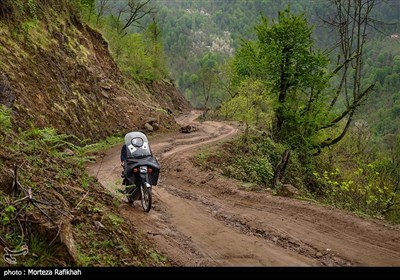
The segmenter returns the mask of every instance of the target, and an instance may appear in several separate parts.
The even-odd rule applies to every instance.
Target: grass
[[[150,253],[150,257],[157,263],[164,263],[168,260],[167,259],[166,257],[161,255],[157,252],[155,251],[151,251]]]
[[[106,150],[118,144],[123,143],[123,137],[117,136],[111,136],[106,139],[100,142],[93,144],[89,144],[82,147],[81,146],[80,152],[85,155],[88,155],[98,153]]]
[[[199,149],[198,153],[196,153],[193,159],[193,163],[201,169],[204,170],[210,170],[212,171],[216,169],[214,168],[221,168],[221,166],[217,163],[213,161],[217,158],[223,158],[226,156],[220,153],[224,150],[221,147],[222,143],[216,143],[218,144],[208,145],[204,146]]]
[[[110,213],[109,213],[107,217],[109,221],[110,221],[113,226],[118,227],[123,223],[123,219],[120,217],[114,214]]]
[[[296,195],[296,199],[302,200],[304,201],[311,202],[315,203],[322,204],[321,202],[309,196],[302,195],[298,195],[297,197]]]
[[[23,265],[28,267],[60,265],[60,261],[55,257],[57,249],[57,245],[53,244],[49,244],[49,242],[41,237],[33,234],[29,237],[28,244],[29,252],[26,256],[24,260],[20,265]]]
[[[98,261],[98,257],[96,256],[89,256],[81,251],[81,249],[78,245],[77,252],[77,265],[80,266],[85,266],[83,267],[94,265],[92,264]]]
[[[206,169],[207,164],[208,162],[208,158],[212,153],[209,151],[201,150],[203,151],[201,151],[195,155],[195,163],[202,169]]]

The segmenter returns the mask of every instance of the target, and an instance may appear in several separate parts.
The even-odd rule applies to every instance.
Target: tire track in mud
[[[252,227],[246,223],[243,219],[238,218],[234,213],[224,212],[222,207],[217,204],[215,197],[210,198],[200,197],[196,194],[186,192],[170,186],[166,190],[171,194],[186,199],[199,202],[207,208],[209,213],[216,219],[223,222],[228,226],[244,234],[259,237],[271,241],[278,246],[295,252],[301,255],[311,258],[317,258],[321,266],[350,266],[354,265],[349,261],[344,259],[329,252],[329,251],[322,253],[311,245],[303,242],[283,230],[273,227],[269,229],[265,230]]]

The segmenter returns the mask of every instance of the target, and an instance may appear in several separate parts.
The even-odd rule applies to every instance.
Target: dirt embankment
[[[351,213],[305,201],[273,196],[265,192],[258,193],[241,190],[240,183],[213,173],[200,171],[193,166],[190,159],[200,146],[223,140],[235,135],[238,131],[235,127],[217,122],[205,122],[201,124],[193,121],[199,113],[193,112],[177,119],[178,123],[195,125],[198,129],[195,133],[174,135],[151,140],[153,151],[160,161],[162,168],[159,186],[154,187],[154,206],[150,213],[144,213],[137,201],[133,206],[126,203],[120,207],[121,216],[132,222],[154,242],[155,246],[177,266],[400,266],[400,227],[386,224],[379,220],[358,217]],[[103,186],[113,193],[120,187],[119,146],[108,152],[102,161],[90,167],[90,172],[98,177]]]
[[[32,124],[39,128],[54,127],[61,133],[71,134],[95,142],[117,133],[132,129],[142,130],[149,119],[157,122],[156,130],[165,131],[176,128],[173,113],[181,112],[190,107],[172,83],[166,80],[151,84],[135,82],[126,78],[119,70],[109,51],[108,44],[99,33],[82,22],[70,1],[35,1],[35,15],[24,2],[18,6],[14,0],[4,0],[0,4],[0,103],[12,109],[14,128],[30,129]]]

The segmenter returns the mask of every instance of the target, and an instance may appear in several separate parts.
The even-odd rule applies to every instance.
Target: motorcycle
[[[152,205],[152,186],[157,185],[160,169],[159,163],[152,153],[147,137],[142,132],[132,132],[125,135],[125,142],[127,155],[124,167],[122,184],[126,186],[126,187],[123,193],[127,195],[127,198],[130,203],[140,199],[142,207],[145,212],[149,212]]]

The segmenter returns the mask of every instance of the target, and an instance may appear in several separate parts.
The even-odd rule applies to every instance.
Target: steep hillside
[[[83,163],[89,160],[88,151],[96,151],[100,145],[92,145],[84,148],[77,146],[79,139],[93,143],[115,134],[121,135],[132,130],[143,130],[146,122],[150,120],[159,124],[153,128],[161,132],[177,128],[173,115],[189,108],[188,104],[169,80],[151,84],[141,84],[124,77],[109,54],[108,45],[101,35],[81,22],[71,1],[17,1],[8,0],[0,2],[0,223],[0,251],[27,249],[26,254],[13,255],[4,253],[0,259],[0,266],[52,266],[56,265],[111,266],[140,266],[167,265],[168,261],[152,249],[136,229],[135,224],[120,218],[120,202],[104,190],[95,179],[88,176]]]
[[[140,85],[124,79],[108,52],[108,45],[101,35],[81,22],[66,1],[37,1],[34,9],[24,4],[18,5],[8,1],[3,1],[0,5],[0,65],[0,102],[13,110],[13,121],[17,127],[28,128],[33,124],[38,127],[54,127],[60,132],[76,135],[81,138],[88,138],[95,141],[120,131],[135,129],[142,129],[148,118],[156,118],[161,130],[174,126],[172,112],[184,109],[188,105],[171,84],[165,82],[155,85]]]

